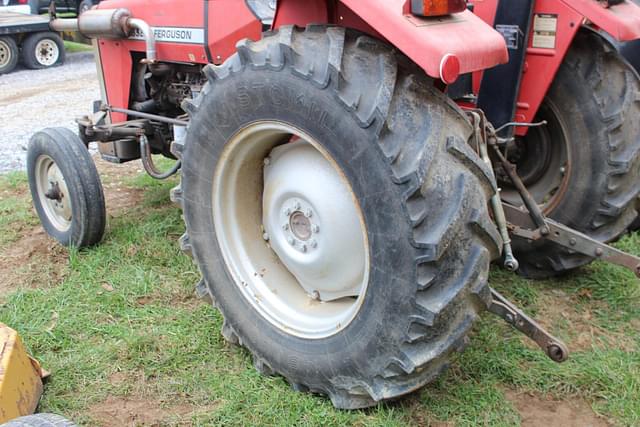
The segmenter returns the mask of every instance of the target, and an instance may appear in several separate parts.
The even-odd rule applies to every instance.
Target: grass
[[[446,422],[456,426],[518,426],[521,418],[514,404],[504,397],[508,389],[563,399],[586,401],[595,411],[621,426],[640,425],[640,288],[637,280],[623,269],[597,262],[570,276],[556,281],[531,282],[494,268],[490,282],[533,315],[548,315],[558,300],[565,311],[548,318],[553,332],[570,343],[577,341],[582,330],[592,331],[587,344],[574,351],[570,360],[562,365],[554,364],[510,327],[487,313],[476,326],[467,351],[455,357],[452,367],[437,381],[409,397],[365,411],[336,411],[325,397],[293,392],[282,378],[258,376],[246,351],[226,344],[219,332],[222,320],[218,312],[193,297],[193,288],[200,276],[190,260],[179,251],[177,241],[184,228],[179,212],[167,199],[175,180],[159,183],[143,176],[126,180],[125,185],[146,190],[142,203],[111,219],[105,241],[96,248],[68,253],[68,275],[56,286],[41,288],[21,288],[1,297],[0,321],[17,329],[34,355],[53,373],[38,410],[65,414],[83,425],[100,425],[99,412],[95,408],[112,398],[123,402],[144,401],[165,411],[155,425],[268,425],[335,426],[346,425],[389,426],[428,425]],[[29,204],[24,175],[14,174],[0,178],[0,215],[0,248],[37,223]],[[640,255],[640,235],[625,236],[617,246]]]
[[[66,40],[64,42],[65,49],[67,53],[86,52],[94,50],[92,49],[94,48],[90,45]]]

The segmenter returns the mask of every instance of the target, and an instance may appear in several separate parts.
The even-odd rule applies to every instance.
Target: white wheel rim
[[[10,48],[8,44],[0,39],[0,68],[4,67],[8,65],[12,59],[12,53]]]
[[[72,210],[71,201],[69,197],[69,191],[61,171],[52,159],[49,156],[43,155],[36,160],[35,169],[35,178],[38,197],[41,205],[48,220],[55,228],[61,232],[65,232],[70,228],[72,219]]]
[[[52,39],[44,39],[39,41],[36,45],[35,50],[35,55],[36,59],[40,65],[47,66],[53,65],[58,61],[60,53],[58,46]]]
[[[363,215],[349,184],[336,163],[322,147],[303,131],[283,123],[270,121],[255,123],[238,132],[227,144],[216,168],[213,185],[213,212],[216,234],[226,265],[243,296],[263,318],[287,333],[304,338],[319,339],[335,334],[346,327],[356,316],[363,302],[367,288],[369,265],[368,243]]]

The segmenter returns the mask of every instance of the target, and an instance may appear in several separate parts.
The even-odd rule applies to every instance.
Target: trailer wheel
[[[41,69],[64,64],[65,52],[63,41],[59,35],[53,32],[41,32],[28,35],[22,44],[22,62],[27,68],[34,69]]]
[[[76,427],[76,424],[59,415],[47,413],[40,413],[16,418],[4,424],[0,425],[0,427]]]
[[[595,33],[583,31],[578,34],[541,108],[536,120],[546,119],[549,123],[545,128],[531,129],[527,136],[511,154],[526,185],[548,216],[603,242],[614,241],[627,230],[637,216],[637,202],[640,191],[640,120],[634,119],[640,116],[640,83],[637,76],[616,50]],[[516,237],[513,248],[520,263],[520,273],[530,278],[543,278],[560,274],[590,262],[593,258],[571,252],[551,242],[532,242]],[[515,204],[523,204],[518,196],[506,185],[501,182],[503,198]]]
[[[35,209],[46,232],[65,246],[86,247],[98,243],[103,235],[106,221],[105,200],[99,176],[91,157],[84,145],[77,135],[65,128],[48,128],[36,133],[30,140],[27,153],[27,168],[29,184]]]
[[[204,70],[209,81],[197,99],[183,106],[192,115],[185,143],[172,148],[183,161],[181,184],[172,193],[172,198],[183,207],[187,233],[181,238],[182,249],[193,256],[204,277],[197,289],[214,300],[225,318],[221,332],[228,341],[245,346],[253,355],[255,367],[262,373],[283,375],[296,390],[328,394],[336,408],[360,408],[409,393],[437,377],[446,367],[453,352],[464,348],[470,328],[491,298],[487,282],[490,261],[500,253],[501,240],[487,212],[487,201],[496,189],[491,173],[467,143],[473,131],[463,113],[443,95],[421,71],[382,42],[336,27],[310,26],[305,31],[287,26],[257,42],[241,41],[236,54],[219,67],[209,65]]]
[[[17,45],[15,41],[12,37],[5,36],[0,38],[0,75],[9,73],[14,70],[18,62],[19,56],[19,51]]]

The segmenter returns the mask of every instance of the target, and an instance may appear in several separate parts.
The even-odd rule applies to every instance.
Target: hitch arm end
[[[515,328],[533,340],[545,353],[552,360],[559,363],[566,361],[569,356],[569,351],[566,345],[560,340],[552,335],[534,320],[530,318],[498,292],[491,287],[491,294],[493,300],[488,309],[492,313],[500,317]]]

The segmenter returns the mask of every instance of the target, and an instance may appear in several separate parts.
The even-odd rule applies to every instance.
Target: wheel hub
[[[357,212],[350,193],[340,175],[318,150],[301,140],[276,147],[270,152],[270,161],[266,162],[264,173],[263,217],[264,227],[270,237],[271,246],[309,295],[318,294],[321,300],[326,301],[359,294],[363,276],[364,255],[360,249],[364,244]]]
[[[41,156],[36,163],[36,174],[37,188],[41,203],[46,215],[54,226],[59,230],[64,232],[70,227],[72,216],[71,202],[69,196],[69,191],[61,171],[52,159],[47,156]]]
[[[217,164],[214,177],[212,206],[216,240],[237,290],[257,313],[285,333],[308,339],[319,339],[335,334],[350,324],[362,306],[367,289],[369,265],[368,245],[364,217],[349,184],[338,165],[322,146],[301,130],[285,123],[274,121],[260,121],[247,126],[229,140]]]
[[[519,137],[514,145],[508,147],[507,158],[516,165],[518,174],[535,200],[541,207],[544,213],[548,215],[555,209],[562,199],[567,188],[571,165],[571,161],[567,133],[564,125],[560,120],[556,107],[547,99],[542,105],[535,121],[548,121],[545,127],[532,128],[525,137]],[[503,189],[501,193],[502,199],[517,206],[523,203],[518,193],[507,178],[505,173],[500,173],[499,178],[499,184]]]
[[[59,55],[59,49],[57,45],[54,41],[47,39],[39,41],[36,46],[35,51],[36,58],[39,63],[44,66],[50,66],[56,63],[58,59]]]
[[[11,55],[9,47],[4,42],[0,41],[0,67],[3,67],[7,65],[11,59]]]

